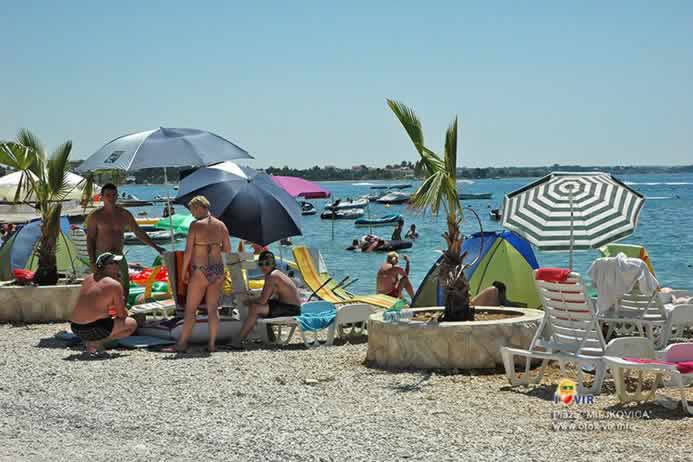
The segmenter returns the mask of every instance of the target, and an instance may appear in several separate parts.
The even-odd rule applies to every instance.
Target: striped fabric
[[[641,209],[644,203],[643,196],[609,174],[598,172],[593,173],[553,173],[516,191],[507,194],[504,200],[502,226],[521,235],[540,249],[546,251],[568,251],[571,247],[571,233],[574,239],[573,250],[585,250],[599,247],[626,237],[632,233],[637,225]]]

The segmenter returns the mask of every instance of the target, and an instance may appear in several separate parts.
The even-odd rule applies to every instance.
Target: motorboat
[[[376,218],[361,218],[355,221],[355,227],[377,227],[392,226],[403,220],[402,215],[398,214],[391,214],[382,217]]]
[[[371,189],[377,190],[404,189],[410,188],[413,185],[410,183],[400,183],[402,184],[381,185],[377,185],[371,186]]]
[[[149,206],[153,205],[153,201],[142,200],[133,195],[126,192],[123,192],[121,197],[118,198],[118,204],[124,207],[130,207]]]
[[[366,197],[353,200],[336,200],[335,202],[327,204],[325,207],[326,210],[339,210],[348,209],[363,208],[368,206],[369,201]]]
[[[401,204],[409,202],[411,195],[406,193],[400,192],[392,192],[376,200],[377,203],[386,204]]]
[[[352,220],[360,218],[365,214],[364,210],[360,208],[352,208],[350,209],[326,210],[320,215],[321,219],[339,219]]]
[[[459,199],[462,200],[480,200],[491,199],[493,195],[493,193],[460,193],[459,195]]]
[[[369,202],[374,202],[378,200],[380,198],[389,193],[389,191],[387,192],[378,192],[372,193],[364,196],[362,197],[368,199]]]
[[[494,208],[496,209],[491,209],[489,212],[490,219],[494,221],[500,221],[502,218],[502,213],[500,209]]]
[[[147,235],[152,241],[157,242],[169,242],[171,238],[170,231],[166,230],[158,230],[156,231],[145,231]],[[132,232],[125,232],[124,235],[124,243],[130,245],[134,245],[145,244]],[[180,235],[176,235],[176,237],[180,237]]]
[[[318,212],[317,211],[314,205],[308,202],[302,201],[300,203],[301,210],[301,214],[304,215],[314,215]]]

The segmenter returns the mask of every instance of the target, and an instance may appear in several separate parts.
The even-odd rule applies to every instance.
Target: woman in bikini
[[[187,291],[183,331],[176,347],[176,351],[185,351],[195,323],[196,309],[205,298],[208,314],[209,336],[208,350],[212,352],[216,351],[215,342],[219,324],[218,306],[224,282],[224,265],[222,259],[222,252],[230,252],[231,248],[228,230],[224,223],[210,215],[208,200],[203,196],[196,196],[189,202],[188,207],[197,221],[190,226],[183,261],[183,280],[188,286]]]

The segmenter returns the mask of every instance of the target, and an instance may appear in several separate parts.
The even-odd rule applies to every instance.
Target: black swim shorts
[[[84,341],[91,342],[103,340],[110,336],[113,330],[114,322],[112,318],[108,317],[109,318],[103,318],[87,324],[80,324],[72,322],[71,325],[72,332]]]
[[[276,300],[269,300],[268,304],[269,308],[269,313],[267,317],[272,318],[277,317],[296,316],[300,315],[300,306],[295,305],[291,304],[287,304]]]

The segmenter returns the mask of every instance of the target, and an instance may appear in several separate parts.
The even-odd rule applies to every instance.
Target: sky
[[[73,158],[85,158],[114,137],[161,126],[198,128],[212,131],[243,146],[257,159],[251,164],[258,167],[369,166],[416,160],[418,155],[384,100],[391,97],[414,108],[422,122],[428,148],[441,152],[446,128],[455,116],[459,116],[459,167],[548,165],[556,163],[587,165],[693,165],[693,1],[591,1],[569,2],[542,1],[486,2],[444,1],[254,2],[188,1],[48,2],[1,0],[0,54],[3,64],[0,74],[0,139],[13,139],[21,127],[33,129],[50,149],[68,139],[73,141]]]

